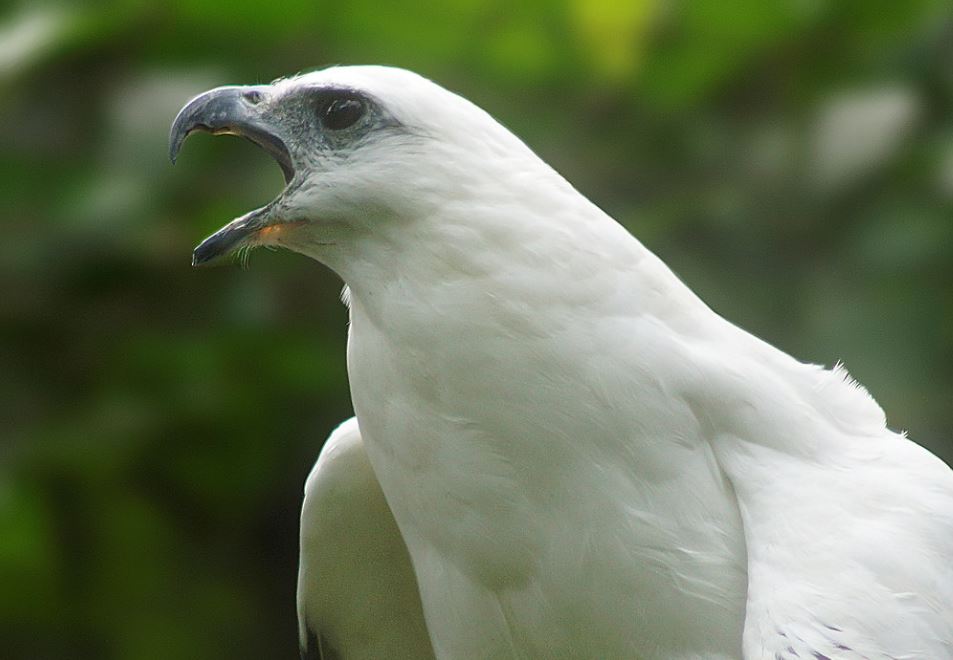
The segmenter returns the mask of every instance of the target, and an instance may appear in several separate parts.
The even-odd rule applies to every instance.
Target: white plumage
[[[307,482],[301,517],[300,562],[297,606],[300,618],[301,646],[330,657],[357,658],[429,658],[432,654],[415,579],[407,550],[364,452],[356,419],[352,418],[331,433]]]
[[[335,269],[350,287],[349,372],[353,402],[371,473],[353,423],[333,436],[310,478],[302,523],[303,546],[299,604],[304,628],[333,643],[340,657],[371,657],[367,614],[380,621],[376,643],[417,643],[400,541],[409,551],[433,650],[439,658],[940,658],[953,658],[953,472],[929,452],[886,428],[881,408],[843,372],[800,363],[719,317],[683,285],[664,264],[478,107],[409,72],[383,67],[338,67],[260,87],[253,111],[285,145],[294,173],[283,196],[211,237],[195,254],[201,259],[241,244],[277,244],[305,253]],[[362,115],[343,129],[337,111],[315,100],[323,93],[364,103]],[[391,527],[374,476],[397,522]],[[371,532],[383,552],[365,554]]]

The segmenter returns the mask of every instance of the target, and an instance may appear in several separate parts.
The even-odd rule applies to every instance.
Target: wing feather
[[[301,519],[301,550],[298,584],[299,632],[303,658],[326,660],[393,657],[408,658],[432,658],[433,654],[422,611],[416,580],[405,545],[365,453],[356,419],[352,418],[344,423],[329,437],[307,481]]]

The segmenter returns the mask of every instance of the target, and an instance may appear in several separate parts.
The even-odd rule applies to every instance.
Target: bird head
[[[436,251],[452,240],[430,240],[427,235],[439,225],[442,231],[450,231],[455,217],[470,228],[456,228],[460,234],[470,231],[490,196],[499,203],[520,197],[515,188],[528,172],[562,181],[517,138],[472,103],[407,70],[379,66],[333,67],[264,85],[219,87],[191,99],[175,118],[170,135],[170,157],[174,162],[184,141],[194,131],[242,136],[274,156],[284,175],[286,187],[275,200],[236,219],[205,239],[193,252],[193,265],[210,264],[237,250],[260,246],[280,246],[309,255],[341,272],[352,261],[373,252],[399,251],[410,243],[431,244]]]

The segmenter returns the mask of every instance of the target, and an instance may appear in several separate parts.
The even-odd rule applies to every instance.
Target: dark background
[[[484,106],[671,265],[718,312],[801,359],[830,365],[841,359],[887,410],[889,422],[949,461],[953,451],[953,5],[935,1],[802,0],[485,2],[448,0],[387,4],[362,0],[341,3],[190,0],[166,4],[132,0],[99,5],[25,3],[0,10],[0,537],[0,655],[19,658],[292,658],[296,652],[294,602],[298,510],[303,481],[329,430],[351,414],[344,363],[346,316],[335,275],[298,254],[254,253],[250,268],[190,269],[190,249],[211,230],[278,194],[281,173],[265,154],[236,139],[192,138],[174,170],[166,159],[166,134],[176,110],[193,94],[221,84],[257,82],[334,63],[387,63],[412,68]]]

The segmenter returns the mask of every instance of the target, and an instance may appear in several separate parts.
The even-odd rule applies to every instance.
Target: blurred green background
[[[346,318],[335,275],[299,255],[261,251],[248,268],[190,269],[190,250],[200,239],[233,217],[271,199],[282,187],[279,170],[264,153],[236,139],[192,138],[174,170],[166,159],[166,133],[176,111],[191,95],[220,84],[251,83],[334,63],[387,63],[412,68],[484,106],[659,255],[720,313],[801,359],[830,365],[841,359],[883,404],[890,422],[950,462],[953,445],[953,4],[941,1],[806,0],[479,2],[472,0],[405,2],[128,1],[96,5],[26,3],[0,10],[0,297],[0,638],[5,658],[292,658],[296,652],[294,601],[298,510],[303,481],[329,430],[351,414],[344,365]]]

